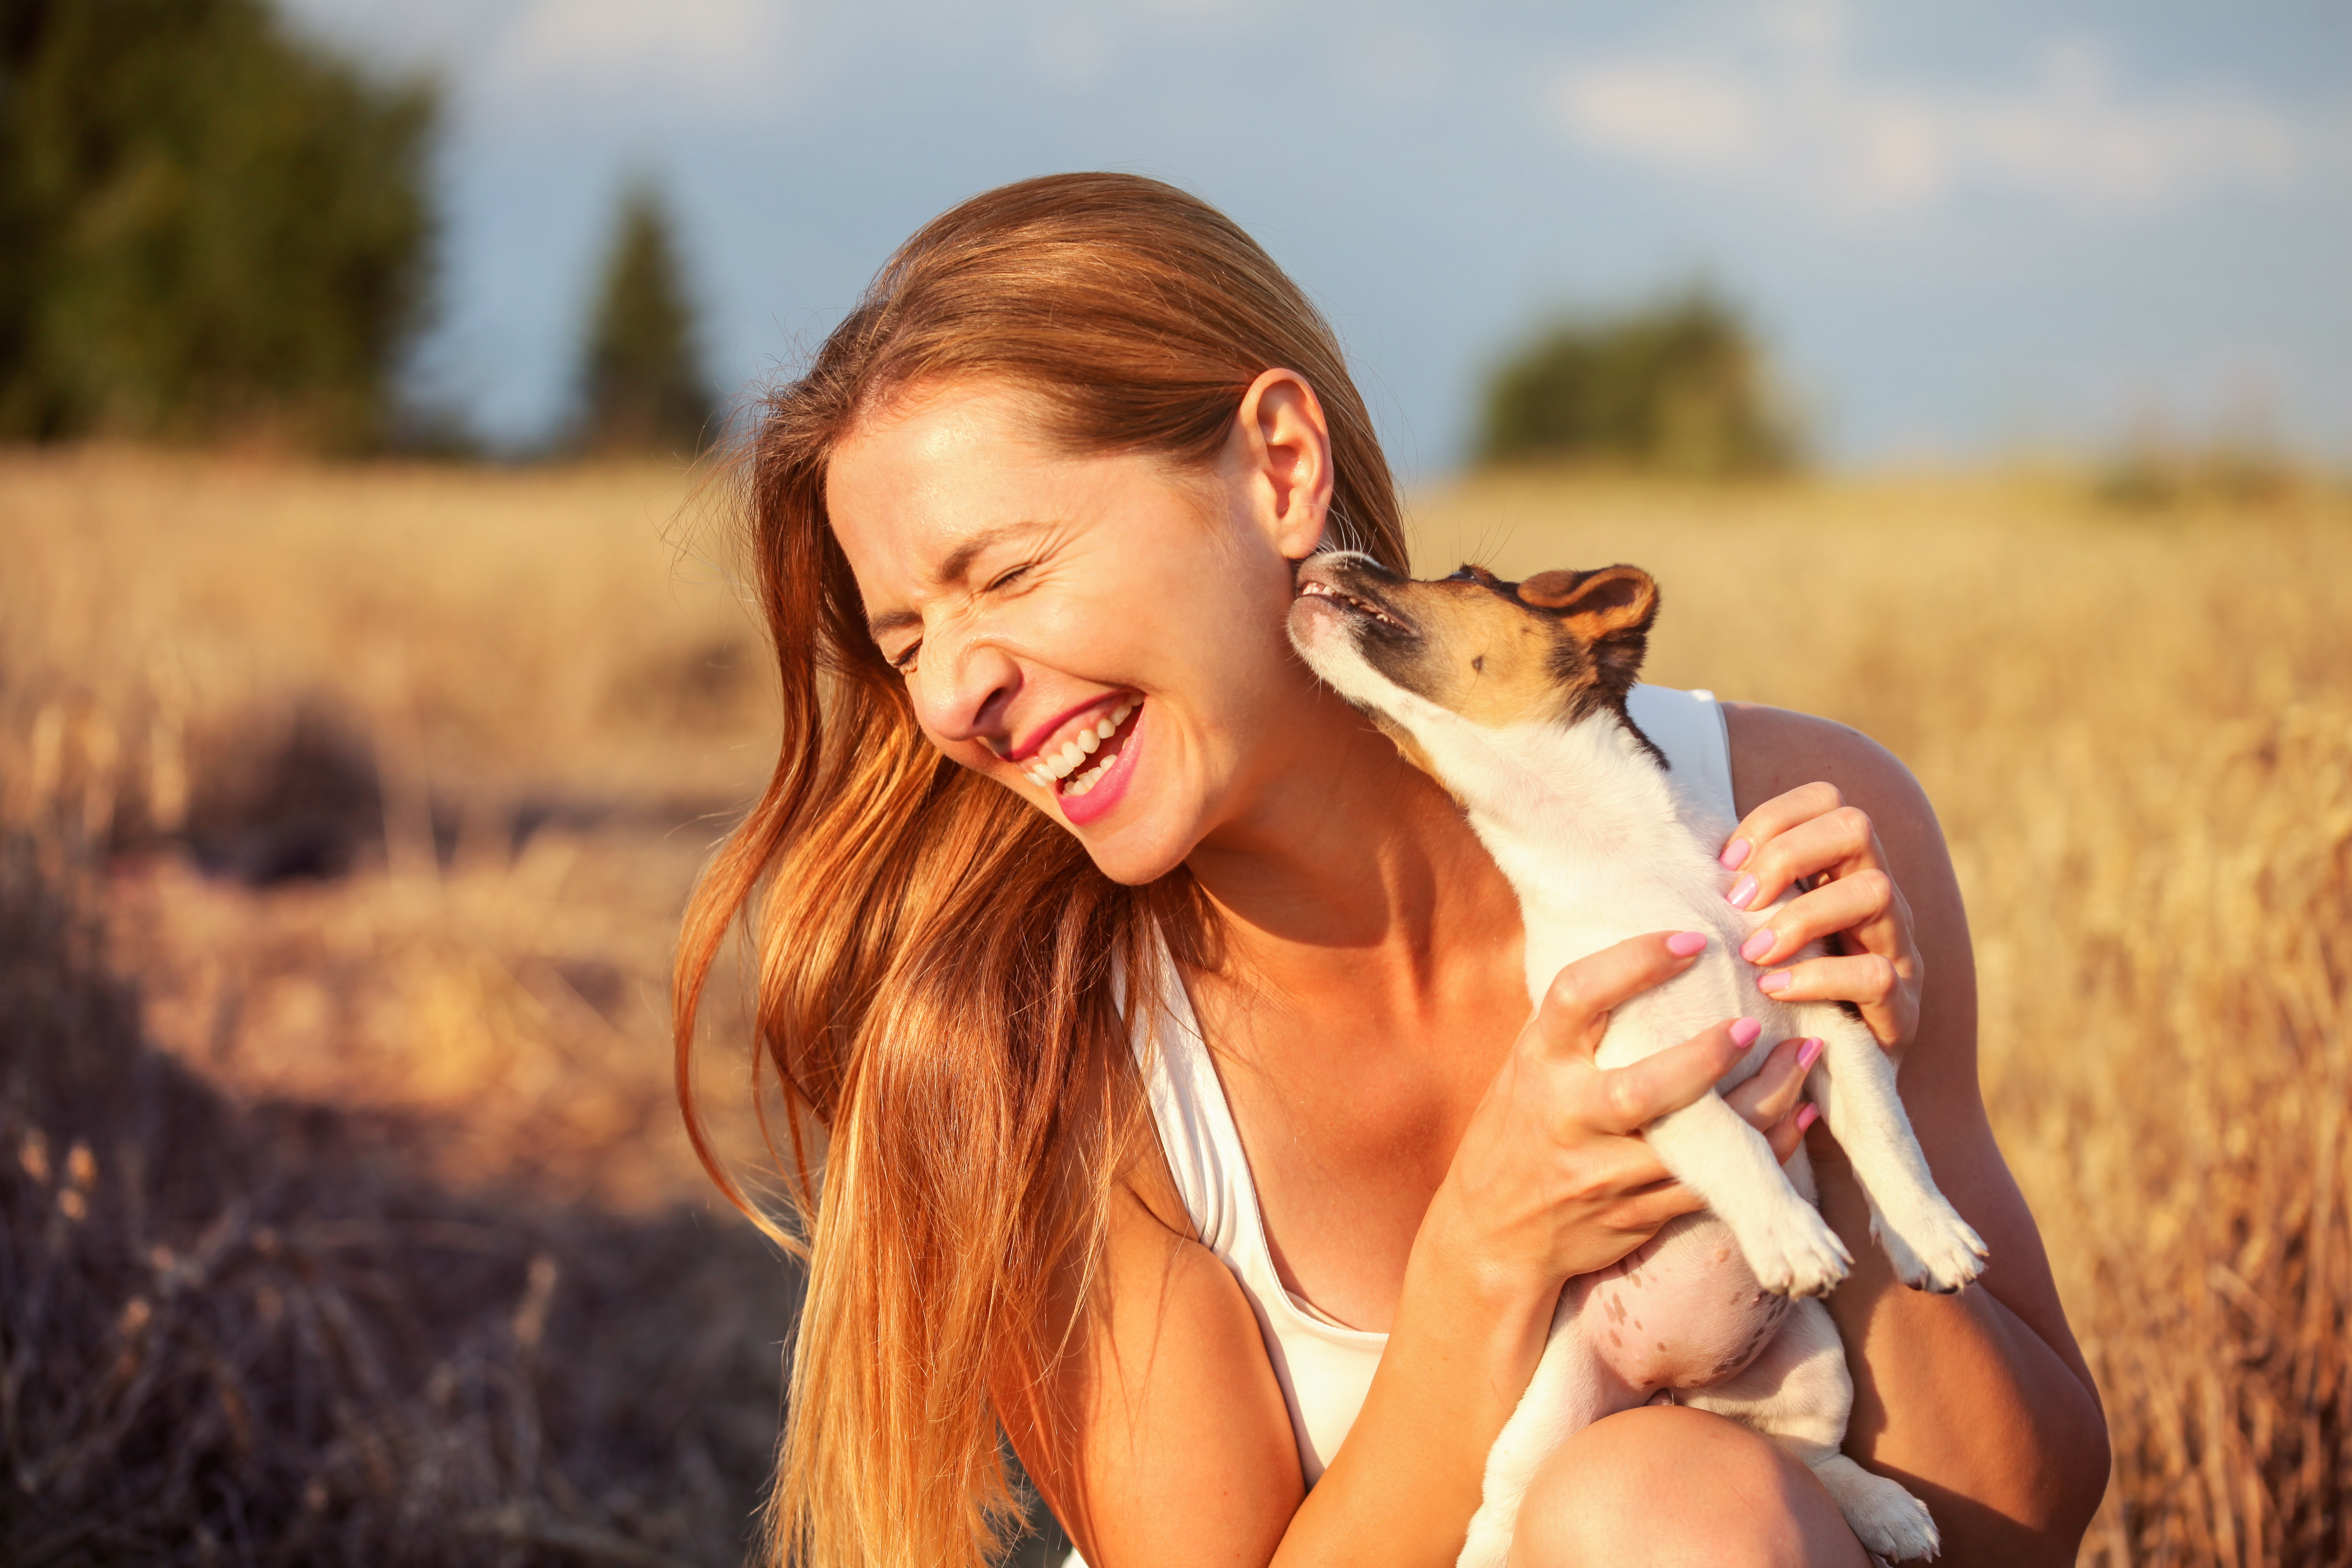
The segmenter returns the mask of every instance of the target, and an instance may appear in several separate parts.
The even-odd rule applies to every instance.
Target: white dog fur
[[[1714,854],[1737,825],[1676,784],[1616,703],[1561,722],[1546,718],[1488,728],[1399,685],[1367,658],[1345,611],[1334,615],[1301,597],[1293,639],[1318,675],[1390,729],[1451,792],[1521,900],[1528,994],[1538,1002],[1562,967],[1637,933],[1678,930],[1707,932],[1711,943],[1684,975],[1616,1009],[1597,1056],[1602,1068],[1629,1064],[1743,1014],[1764,1026],[1757,1042],[1710,1093],[1644,1130],[1662,1163],[1705,1198],[1710,1214],[1677,1222],[1625,1265],[1567,1285],[1538,1369],[1489,1455],[1482,1504],[1470,1527],[1459,1568],[1502,1568],[1524,1493],[1545,1458],[1570,1434],[1601,1416],[1661,1395],[1627,1376],[1615,1327],[1643,1281],[1698,1284],[1727,1258],[1726,1226],[1748,1268],[1736,1281],[1757,1326],[1729,1359],[1752,1358],[1705,1386],[1670,1382],[1667,1397],[1734,1418],[1775,1439],[1813,1469],[1868,1549],[1890,1559],[1932,1557],[1940,1542],[1927,1509],[1895,1482],[1869,1473],[1840,1452],[1853,1391],[1836,1327],[1817,1299],[1845,1277],[1851,1258],[1815,1206],[1811,1173],[1801,1148],[1784,1170],[1765,1140],[1720,1095],[1759,1070],[1775,1042],[1808,1035],[1826,1044],[1806,1083],[1869,1201],[1872,1230],[1907,1284],[1954,1291],[1979,1275],[1984,1245],[1936,1188],[1896,1090],[1895,1068],[1864,1026],[1834,1005],[1779,1003],[1759,992],[1738,949],[1770,913],[1736,911],[1724,897],[1730,876]],[[1412,586],[1360,558],[1322,556],[1307,574],[1328,583],[1376,570],[1392,591]]]

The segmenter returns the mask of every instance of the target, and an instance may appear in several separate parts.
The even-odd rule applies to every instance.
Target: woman
[[[1754,1032],[1733,1020],[1639,1066],[1604,1073],[1591,1059],[1609,1008],[1689,963],[1663,931],[1572,965],[1528,1019],[1514,897],[1443,793],[1303,668],[1284,640],[1296,563],[1320,547],[1404,560],[1391,479],[1329,330],[1270,258],[1219,213],[1153,181],[1095,174],[1024,182],[968,201],[911,238],[799,380],[772,398],[747,459],[756,584],[782,680],[783,749],[770,787],[696,894],[682,949],[677,1036],[683,1097],[698,989],[730,923],[754,922],[762,1050],[781,1078],[809,1274],[770,1546],[809,1563],[979,1563],[1008,1518],[1001,1431],[1091,1563],[1450,1563],[1477,1501],[1484,1457],[1532,1371],[1561,1281],[1619,1259],[1695,1201],[1653,1159],[1637,1129],[1706,1090]],[[1926,800],[1897,762],[1851,731],[1790,713],[1734,709],[1727,760],[1742,826],[1724,853],[1755,907],[1809,882],[1748,958],[1787,997],[1851,999],[1906,1066],[1902,1086],[1940,1184],[1992,1248],[1983,1287],[1941,1300],[1894,1288],[1834,1145],[1812,1135],[1826,1210],[1859,1262],[1832,1302],[1856,1368],[1849,1449],[1929,1501],[1953,1562],[2069,1562],[2105,1479],[2101,1410],[1977,1095],[1969,942],[1949,865]],[[1862,1563],[1863,1552],[1808,1470],[1727,1420],[1663,1404],[1601,1420],[1560,1447],[1528,1494],[1515,1563]],[[1734,1100],[1786,1156],[1797,1144],[1801,1041],[1786,1041]],[[1836,956],[1781,962],[1822,936]]]

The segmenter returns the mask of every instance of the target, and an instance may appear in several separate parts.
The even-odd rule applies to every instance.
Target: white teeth
[[[1082,795],[1091,789],[1116,759],[1116,752],[1102,755],[1092,766],[1085,766],[1089,756],[1098,752],[1138,708],[1140,699],[1129,698],[1090,728],[1079,731],[1057,751],[1040,754],[1023,769],[1024,776],[1042,788],[1052,789],[1057,784],[1065,796]]]

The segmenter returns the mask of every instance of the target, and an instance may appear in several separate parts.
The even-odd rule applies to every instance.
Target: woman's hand
[[[1614,1007],[1687,970],[1710,939],[1687,933],[1659,933],[1628,940],[1562,969],[1490,1086],[1460,1143],[1443,1192],[1453,1223],[1470,1226],[1474,1257],[1542,1288],[1610,1266],[1641,1245],[1671,1219],[1704,1207],[1701,1198],[1671,1176],[1639,1133],[1647,1123],[1701,1097],[1755,1043],[1760,1027],[1753,1019],[1727,1020],[1680,1045],[1617,1069],[1600,1068],[1594,1058]],[[1745,1118],[1765,1131],[1780,1159],[1791,1155],[1813,1115],[1796,1104],[1805,1073],[1821,1049],[1817,1040],[1781,1041],[1761,1069],[1727,1097]]]
[[[1741,910],[1763,910],[1792,885],[1808,888],[1751,935],[1741,956],[1768,972],[1759,981],[1759,989],[1784,1002],[1849,1001],[1859,1005],[1865,1022],[1884,1047],[1896,1055],[1917,1028],[1923,965],[1913,935],[1911,911],[1889,874],[1875,827],[1868,815],[1844,802],[1836,786],[1815,782],[1784,793],[1759,806],[1741,823],[1721,854],[1722,864],[1741,873],[1727,895]],[[1782,967],[1784,960],[1815,940],[1824,942],[1831,952]]]

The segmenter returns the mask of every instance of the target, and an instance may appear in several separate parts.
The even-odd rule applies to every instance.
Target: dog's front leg
[[[1832,1025],[1824,1017],[1807,1020],[1820,1028],[1826,1048],[1811,1073],[1808,1087],[1850,1163],[1870,1205],[1872,1233],[1885,1247],[1898,1277],[1912,1287],[1949,1293],[1979,1276],[1988,1253],[1983,1242],[1937,1188],[1899,1097],[1894,1065],[1864,1027],[1841,1014]]]
[[[1852,1261],[1843,1244],[1814,1206],[1796,1191],[1766,1139],[1712,1089],[1697,1100],[1649,1124],[1643,1135],[1668,1170],[1700,1194],[1710,1209],[1729,1226],[1758,1281],[1774,1293],[1804,1296],[1825,1294],[1845,1277]]]

